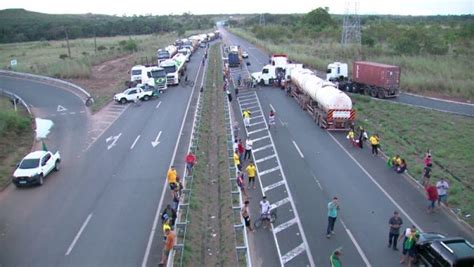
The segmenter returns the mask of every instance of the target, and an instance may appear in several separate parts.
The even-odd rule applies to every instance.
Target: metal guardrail
[[[25,77],[31,79],[41,80],[48,81],[53,83],[57,83],[70,87],[84,95],[83,100],[84,98],[84,103],[88,106],[92,105],[94,101],[91,95],[84,89],[79,86],[69,82],[62,80],[45,76],[19,72],[0,70],[0,74],[2,74],[12,76],[16,76]]]
[[[29,107],[23,99],[19,96],[11,92],[0,88],[0,93],[1,95],[5,95],[10,98],[15,106],[15,111],[16,109],[16,105],[18,102],[22,104],[26,109],[31,117],[33,117],[33,115]]]

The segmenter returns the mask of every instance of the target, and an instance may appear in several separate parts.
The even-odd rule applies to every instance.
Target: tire
[[[44,183],[44,179],[43,174],[40,174],[38,181],[37,185],[38,184],[40,186],[42,186]]]
[[[149,100],[149,96],[147,95],[146,95],[143,97],[144,101],[148,101]]]
[[[376,98],[378,96],[378,92],[376,88],[370,88],[370,96],[374,98]]]
[[[262,225],[262,220],[263,219],[259,218],[254,222],[254,227],[255,229],[259,229]]]
[[[344,91],[351,92],[353,91],[351,85],[349,84],[345,84],[347,85],[344,85],[342,90]]]
[[[385,99],[386,97],[385,91],[382,89],[383,90],[379,90],[378,93],[378,97],[381,99]]]
[[[122,104],[126,104],[127,100],[125,98],[121,98],[123,99],[120,99],[120,103]]]
[[[261,84],[261,86],[265,85],[265,82],[262,78],[259,83],[260,86]]]
[[[60,169],[60,161],[58,160],[55,162],[54,171],[59,171]]]

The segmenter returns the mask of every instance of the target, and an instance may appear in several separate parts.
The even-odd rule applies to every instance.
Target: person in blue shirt
[[[326,235],[327,233],[327,238],[330,238],[332,233],[333,235],[334,233],[334,226],[337,218],[337,214],[340,207],[339,206],[338,198],[337,197],[333,197],[332,201],[328,203],[328,223],[327,230]]]

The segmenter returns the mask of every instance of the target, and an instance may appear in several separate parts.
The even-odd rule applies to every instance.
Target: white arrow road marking
[[[160,143],[159,139],[162,133],[162,131],[160,131],[157,136],[155,140],[151,142],[152,146],[155,147]]]
[[[57,112],[62,112],[68,110],[66,108],[60,105],[58,105],[57,110]]]
[[[114,146],[115,146],[117,141],[120,137],[122,133],[119,133],[119,134],[115,136],[111,136],[106,139],[106,143],[108,143],[111,141],[113,142],[109,145],[108,145],[107,149],[109,150]]]

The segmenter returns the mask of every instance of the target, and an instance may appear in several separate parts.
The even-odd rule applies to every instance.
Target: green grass
[[[27,112],[23,110],[21,105],[18,105],[18,111],[15,111],[8,98],[0,97],[0,189],[4,188],[10,181],[11,176],[18,162],[30,151],[33,140],[33,131],[31,125],[31,120]]]
[[[474,69],[474,53],[464,56],[457,56],[452,53],[441,56],[402,56],[396,55],[382,44],[373,48],[364,47],[360,48],[354,47],[345,48],[338,43],[328,43],[327,40],[318,40],[304,39],[298,40],[282,39],[282,41],[277,43],[257,39],[251,32],[243,29],[231,28],[232,32],[273,53],[287,53],[291,59],[322,71],[326,69],[328,63],[336,61],[351,63],[355,60],[364,60],[397,65],[401,66],[402,70],[401,83],[402,90],[416,93],[448,97],[469,101],[474,101],[474,90],[472,90],[474,83],[474,72],[465,70]]]
[[[447,177],[451,185],[449,201],[452,206],[460,208],[463,214],[474,214],[474,176],[474,165],[471,161],[474,157],[474,140],[471,136],[474,132],[474,122],[472,118],[461,116],[383,101],[378,101],[365,96],[354,95],[355,104],[354,106],[357,111],[358,123],[371,133],[379,133],[381,137],[381,145],[385,153],[389,156],[399,154],[407,160],[408,172],[418,180],[422,176],[424,154],[429,148],[432,153],[434,163],[432,181],[436,182],[442,177]],[[468,219],[470,223],[474,224],[474,219]]]

